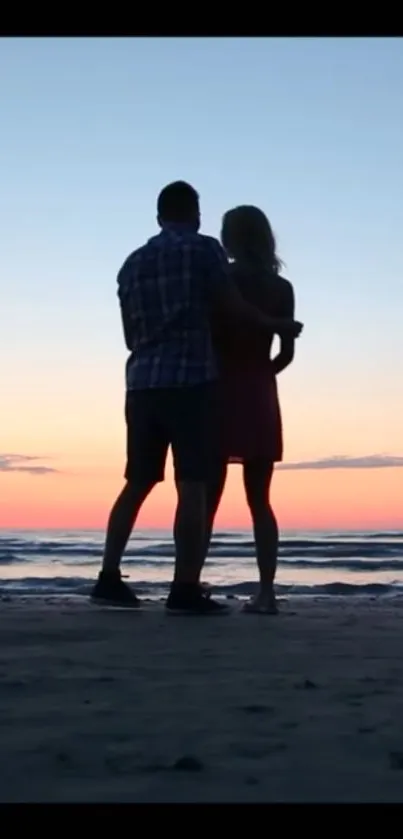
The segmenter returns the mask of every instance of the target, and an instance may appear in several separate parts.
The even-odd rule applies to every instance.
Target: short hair
[[[168,221],[185,221],[190,217],[194,216],[199,211],[199,196],[196,190],[189,184],[183,181],[176,181],[163,188],[158,197],[157,204],[157,212],[161,220]]]

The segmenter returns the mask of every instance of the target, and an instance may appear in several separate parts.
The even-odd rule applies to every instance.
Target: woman
[[[235,330],[217,319],[212,328],[220,369],[221,450],[222,462],[209,488],[209,510],[210,534],[224,488],[228,463],[242,463],[246,498],[252,517],[260,582],[259,594],[244,606],[247,612],[273,614],[277,613],[274,585],[278,547],[278,527],[269,496],[275,462],[281,461],[283,452],[282,427],[276,380],[276,375],[292,362],[294,355],[294,338],[280,338],[280,351],[274,359],[270,358],[274,335],[271,339],[242,327]],[[294,318],[294,295],[292,285],[279,275],[281,263],[276,253],[276,242],[268,219],[261,210],[253,206],[240,206],[226,213],[223,219],[221,240],[232,263],[231,270],[243,297],[269,315],[278,318]]]

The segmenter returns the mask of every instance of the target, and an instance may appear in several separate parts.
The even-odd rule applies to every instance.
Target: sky
[[[123,412],[125,350],[116,295],[116,275],[127,254],[157,232],[155,204],[159,190],[171,180],[184,179],[195,185],[202,199],[202,232],[218,236],[223,212],[240,203],[254,203],[267,213],[276,233],[286,275],[294,285],[298,316],[305,324],[293,365],[278,378],[284,419],[285,461],[273,480],[273,499],[282,529],[397,529],[403,527],[403,239],[403,40],[398,38],[153,38],[4,39],[0,41],[1,182],[0,219],[2,233],[0,287],[1,334],[0,526],[10,528],[102,528],[123,479],[125,439]],[[170,462],[166,481],[149,497],[138,523],[143,527],[167,527],[172,519],[175,501]],[[244,528],[249,520],[242,489],[240,466],[232,466],[217,524]]]

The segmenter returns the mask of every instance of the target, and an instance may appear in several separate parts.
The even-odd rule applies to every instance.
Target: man
[[[126,401],[127,447],[126,484],[114,505],[109,518],[102,569],[92,594],[93,600],[114,605],[139,606],[139,599],[121,579],[120,570],[121,559],[139,511],[155,484],[163,480],[168,446],[172,447],[178,501],[174,525],[174,536],[176,553],[174,578],[167,602],[167,610],[183,613],[217,614],[226,608],[207,596],[199,581],[205,557],[206,509],[206,486],[215,447],[215,385],[217,373],[211,338],[209,317],[212,307],[218,307],[230,317],[244,320],[261,329],[300,333],[302,326],[292,321],[279,326],[243,301],[228,274],[226,257],[220,244],[213,238],[199,234],[200,220],[199,197],[193,187],[182,181],[166,186],[159,195],[157,207],[160,232],[128,257],[118,275],[118,290],[126,345],[131,353],[126,366]]]

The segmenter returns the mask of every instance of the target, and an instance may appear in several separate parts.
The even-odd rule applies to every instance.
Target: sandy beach
[[[403,802],[403,600],[335,598],[286,601],[278,618],[242,615],[236,602],[231,616],[208,619],[166,616],[161,604],[150,604],[140,613],[102,609],[83,603],[18,598],[1,600],[0,725],[1,729],[0,802],[107,802]]]

